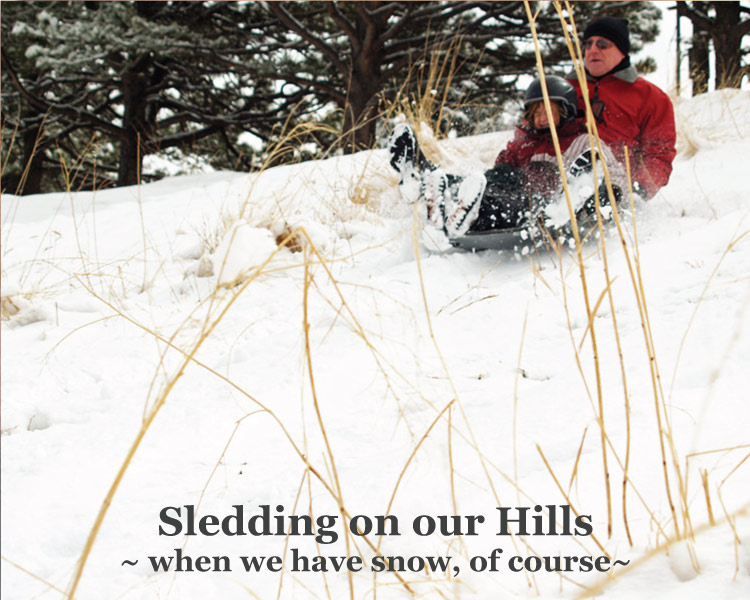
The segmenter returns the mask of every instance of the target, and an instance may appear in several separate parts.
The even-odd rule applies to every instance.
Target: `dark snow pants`
[[[540,207],[541,197],[532,197],[527,188],[527,177],[523,170],[504,164],[500,164],[485,172],[487,183],[477,218],[469,230],[473,232],[516,227],[525,223],[530,211],[534,212]]]

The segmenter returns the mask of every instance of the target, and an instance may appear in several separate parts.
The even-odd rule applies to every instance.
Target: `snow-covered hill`
[[[616,233],[584,249],[585,284],[594,316],[590,330],[580,271],[574,254],[527,256],[456,251],[401,202],[383,150],[268,170],[259,175],[225,172],[173,178],[135,188],[2,199],[2,597],[12,599],[61,596],[80,572],[75,598],[445,598],[575,597],[591,589],[608,598],[747,598],[750,593],[750,392],[750,182],[750,93],[725,91],[678,103],[679,152],[670,184],[637,212],[637,232],[629,224],[627,256]],[[441,163],[460,172],[491,163],[507,132],[440,142]],[[177,555],[227,557],[204,565],[209,572],[176,572]],[[568,558],[568,572],[548,572],[534,556]],[[404,558],[401,572],[377,572],[380,556]],[[312,515],[312,532],[301,526],[289,537],[291,515]],[[501,535],[503,509],[510,519],[528,518],[528,530],[511,520],[511,535]],[[340,570],[316,557],[361,557]],[[266,557],[259,571],[246,572],[241,557]],[[189,507],[196,507],[196,535],[186,535]],[[428,556],[448,561],[445,573],[425,566]],[[154,563],[172,556],[171,571],[154,573]],[[267,529],[250,533],[267,505]],[[290,249],[276,244],[299,227]],[[88,541],[93,541],[81,571],[76,568]],[[356,536],[346,525],[358,514]]]

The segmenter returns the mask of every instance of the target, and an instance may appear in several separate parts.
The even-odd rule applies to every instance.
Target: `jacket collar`
[[[586,70],[587,80],[593,82],[600,81],[611,76],[622,80],[628,83],[634,83],[639,77],[638,73],[634,66],[630,65],[617,71],[611,72],[606,74],[601,77],[594,77],[587,72]],[[575,71],[570,71],[565,78],[569,79],[576,79],[577,77]]]
[[[634,83],[639,76],[634,66],[627,66],[626,68],[619,70],[609,74],[616,78],[620,79],[628,83]],[[587,73],[588,78],[591,80],[595,80],[598,78],[593,78]],[[608,75],[603,76],[607,77]]]

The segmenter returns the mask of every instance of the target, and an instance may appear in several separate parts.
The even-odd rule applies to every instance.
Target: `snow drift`
[[[2,433],[2,595],[11,599],[61,595],[76,578],[76,598],[404,598],[575,597],[588,590],[610,598],[746,598],[750,585],[748,357],[750,353],[750,251],[746,157],[750,151],[750,98],[747,92],[724,91],[677,103],[679,153],[670,184],[640,210],[626,231],[627,257],[616,233],[583,249],[586,298],[574,253],[520,257],[490,251],[473,254],[454,250],[400,198],[383,149],[249,174],[224,172],[172,178],[142,187],[18,198],[6,194],[2,204]],[[508,133],[440,142],[444,166],[459,172],[490,164]],[[502,518],[529,519],[525,532],[515,520],[502,533]]]

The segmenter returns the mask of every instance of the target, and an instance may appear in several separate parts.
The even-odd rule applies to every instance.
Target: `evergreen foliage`
[[[265,151],[296,124],[311,121],[331,126],[310,131],[310,147],[334,151],[337,139],[345,152],[373,146],[385,108],[398,99],[439,95],[432,118],[442,117],[442,129],[467,132],[480,123],[486,126],[508,98],[516,97],[516,78],[536,69],[523,2],[26,2],[2,3],[2,117],[4,162],[2,189],[13,192],[133,184],[159,173],[143,171],[143,158],[149,155],[197,155],[216,168],[254,168],[266,160]],[[579,27],[604,12],[630,18],[634,50],[657,36],[660,11],[648,2],[586,2],[573,5]],[[547,67],[563,71],[570,60],[552,3],[539,3],[538,27]],[[307,156],[299,143],[278,160],[298,160]]]
[[[237,27],[230,36],[218,31],[217,22],[229,17],[227,3],[179,2],[118,2],[40,3],[15,3],[3,8],[3,46],[13,50],[3,53],[3,132],[17,129],[22,135],[34,129],[34,124],[45,121],[37,149],[40,163],[47,164],[64,160],[68,166],[80,158],[75,173],[79,175],[79,185],[100,185],[113,178],[119,186],[138,183],[144,156],[173,148],[188,148],[209,136],[261,127],[270,112],[276,119],[285,106],[271,106],[279,95],[269,81],[255,82],[233,64],[234,53],[240,50],[246,57],[255,50],[238,37],[245,34]],[[102,181],[94,183],[95,168]],[[5,105],[6,90],[13,90]],[[21,112],[7,109],[22,105]],[[286,108],[297,102],[293,97]]]

